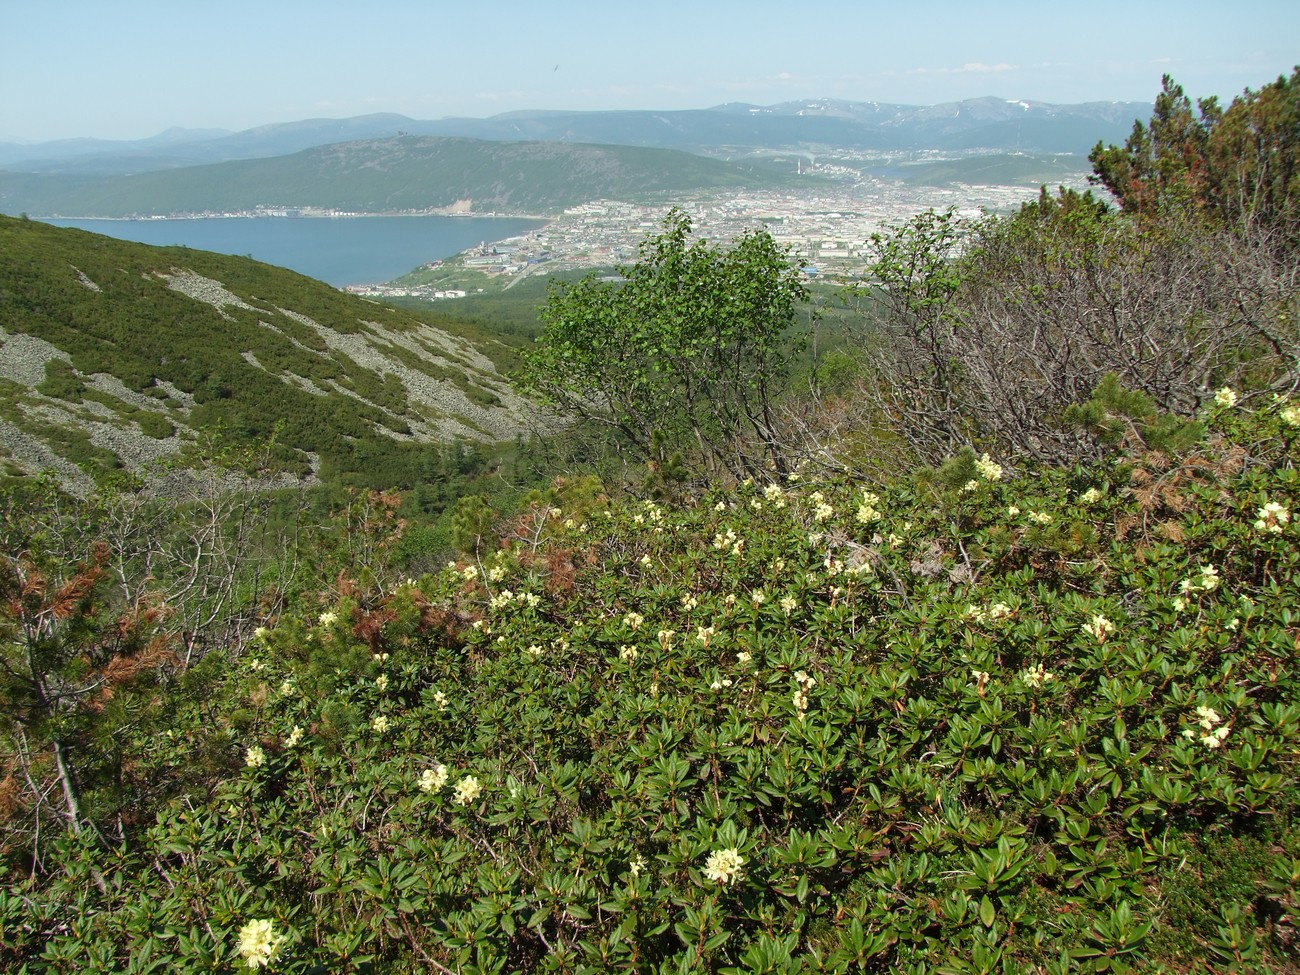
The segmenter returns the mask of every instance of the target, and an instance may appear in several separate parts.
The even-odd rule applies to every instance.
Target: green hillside
[[[319,207],[373,213],[444,208],[466,200],[473,212],[553,213],[572,205],[597,198],[635,199],[708,190],[783,186],[789,177],[743,166],[711,160],[676,150],[538,142],[491,142],[457,138],[400,137],[391,139],[341,143],[267,159],[254,159],[121,176],[84,176],[0,173],[0,209],[13,214],[113,217],[207,211],[232,212],[263,206]]]
[[[1294,972],[1300,833],[1296,817],[1300,743],[1297,673],[1296,413],[1214,409],[1208,435],[1185,455],[1134,454],[1124,463],[1010,479],[989,468],[972,489],[937,492],[906,478],[874,494],[848,483],[769,483],[714,490],[682,504],[610,500],[572,480],[519,518],[501,546],[385,590],[346,580],[266,621],[236,659],[214,653],[185,680],[191,703],[124,730],[115,745],[121,782],[103,774],[81,798],[88,813],[123,809],[129,842],[104,847],[91,836],[49,831],[46,878],[0,893],[0,967],[13,971],[135,970],[143,958],[170,972],[231,971],[266,960],[275,972],[932,972],[937,973]],[[16,877],[26,873],[32,816],[14,804],[9,858]],[[185,789],[156,815],[140,795],[160,796]],[[101,751],[88,746],[80,760],[88,783]],[[385,534],[349,527],[354,548]],[[122,701],[148,692],[122,683]]]
[[[54,466],[67,483],[82,486],[111,472],[185,454],[203,433],[244,448],[274,441],[274,464],[288,474],[379,486],[414,486],[441,445],[458,440],[481,443],[508,440],[530,425],[535,411],[495,369],[490,341],[474,346],[421,316],[343,294],[320,282],[254,261],[180,248],[155,248],[31,221],[0,218],[0,446],[10,473]]]

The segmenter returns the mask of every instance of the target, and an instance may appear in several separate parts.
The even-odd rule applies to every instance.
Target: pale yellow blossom
[[[243,925],[238,933],[238,951],[249,969],[254,969],[270,965],[277,957],[285,936],[276,934],[274,922],[268,919],[254,919]]]
[[[1109,636],[1115,632],[1116,628],[1114,624],[1101,614],[1095,614],[1090,622],[1083,624],[1082,629],[1099,643],[1104,643]]]
[[[984,453],[982,457],[974,463],[977,471],[981,477],[988,481],[997,481],[1001,479],[1003,472],[1003,468],[991,459],[988,453]]]
[[[712,851],[708,858],[703,872],[706,879],[719,884],[732,884],[741,877],[743,867],[746,861],[735,848]]]
[[[481,794],[481,786],[476,776],[468,775],[458,781],[455,787],[455,793],[453,801],[461,805],[467,805]]]
[[[418,784],[420,790],[427,793],[440,791],[447,783],[449,776],[448,768],[440,763],[435,763],[432,767],[424,769],[421,774]]]
[[[1269,501],[1257,511],[1257,519],[1254,523],[1254,527],[1259,530],[1274,534],[1281,534],[1290,520],[1290,511],[1283,505],[1274,501]]]

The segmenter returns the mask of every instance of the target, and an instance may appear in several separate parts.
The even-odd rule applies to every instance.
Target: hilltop
[[[0,455],[9,474],[53,467],[68,485],[84,491],[96,477],[185,455],[201,438],[219,433],[224,441],[246,447],[274,442],[274,465],[287,475],[383,486],[411,485],[439,445],[456,442],[489,443],[510,439],[533,423],[535,410],[499,372],[492,359],[504,346],[469,342],[433,319],[343,294],[320,282],[260,262],[182,248],[157,248],[0,216]]]

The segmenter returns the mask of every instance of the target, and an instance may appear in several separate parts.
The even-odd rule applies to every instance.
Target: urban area
[[[1008,212],[1039,193],[1037,185],[954,185],[946,187],[921,187],[881,180],[868,180],[848,186],[806,192],[746,193],[679,198],[670,203],[648,204],[601,200],[570,207],[544,227],[525,235],[482,244],[446,261],[435,261],[394,282],[349,286],[350,292],[376,297],[458,298],[468,293],[466,287],[447,285],[447,266],[504,280],[507,288],[530,276],[606,267],[635,261],[638,243],[657,229],[670,206],[680,206],[692,217],[694,233],[707,240],[729,240],[752,228],[765,227],[778,243],[786,245],[808,275],[851,280],[866,269],[871,235],[927,209],[954,208],[965,217]],[[1080,190],[1087,185],[1083,174],[1063,184]]]

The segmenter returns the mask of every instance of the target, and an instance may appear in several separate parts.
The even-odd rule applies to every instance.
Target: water
[[[544,221],[508,218],[425,216],[396,217],[373,216],[338,218],[242,217],[153,220],[51,219],[45,222],[58,226],[73,227],[125,240],[161,246],[177,245],[252,258],[291,269],[337,286],[382,283],[407,273],[425,263],[450,257],[478,244],[520,235],[544,225]]]

